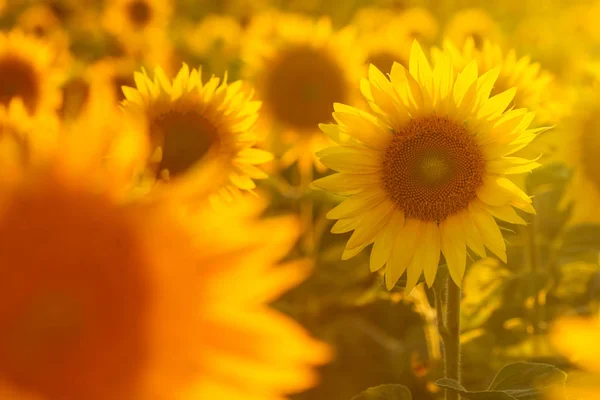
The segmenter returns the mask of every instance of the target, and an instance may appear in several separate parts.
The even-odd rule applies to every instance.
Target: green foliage
[[[453,380],[445,378],[438,380],[436,384],[444,388],[460,393],[464,398],[472,400],[545,400],[550,392],[554,399],[566,399],[565,388],[567,375],[559,369],[549,364],[518,362],[506,366],[500,370],[486,391],[468,391],[459,383]]]
[[[357,396],[351,400],[412,400],[412,396],[410,390],[406,387],[402,385],[396,384],[388,384],[370,388],[366,390]]]

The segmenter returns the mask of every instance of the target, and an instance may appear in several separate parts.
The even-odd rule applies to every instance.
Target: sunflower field
[[[0,0],[0,400],[600,400],[600,0]]]

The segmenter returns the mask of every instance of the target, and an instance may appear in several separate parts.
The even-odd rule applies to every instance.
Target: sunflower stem
[[[444,329],[440,333],[444,345],[445,377],[456,381],[460,383],[460,314],[461,290],[449,276],[446,287],[446,305],[444,314],[445,318]],[[445,400],[459,400],[461,396],[457,393],[446,389],[445,396]]]

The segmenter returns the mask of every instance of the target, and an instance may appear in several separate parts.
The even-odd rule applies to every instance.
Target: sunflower
[[[128,87],[123,88],[126,99],[123,106],[127,113],[144,116],[148,122],[152,156],[148,161],[148,168],[153,180],[174,183],[169,188],[187,188],[193,191],[198,182],[193,178],[208,172],[217,172],[225,178],[218,192],[225,198],[236,196],[243,190],[255,189],[254,179],[266,178],[266,174],[255,166],[271,160],[271,154],[253,147],[258,139],[254,127],[261,103],[252,99],[253,93],[244,91],[242,80],[229,84],[226,75],[223,81],[213,76],[206,84],[201,81],[201,72],[184,65],[172,82],[160,68],[156,69],[153,80],[144,72],[135,74],[136,89]]]
[[[598,156],[600,149],[600,135],[598,113],[600,109],[600,103],[596,98],[595,92],[597,88],[581,94],[581,99],[573,115],[563,123],[560,128],[563,133],[557,143],[559,151],[557,155],[557,159],[566,163],[572,170],[572,177],[565,191],[563,202],[565,206],[572,205],[570,220],[572,224],[583,223],[600,223],[600,213],[596,205],[600,198],[600,163]]]
[[[182,39],[189,53],[202,60],[203,64],[203,78],[209,78],[211,73],[218,74],[222,74],[239,58],[242,32],[242,28],[238,20],[230,16],[224,15],[210,14],[205,17],[198,23],[182,29]]]
[[[20,14],[17,21],[17,25],[25,34],[30,35],[48,43],[55,55],[55,62],[58,68],[68,68],[73,61],[73,58],[70,52],[70,42],[69,35],[54,11],[51,7],[45,4],[34,4]]]
[[[247,64],[245,75],[256,83],[258,96],[263,103],[263,110],[261,122],[272,135],[271,140],[275,149],[280,143],[284,148],[281,160],[284,167],[298,161],[303,168],[307,168],[315,162],[322,168],[314,156],[314,151],[325,147],[328,143],[319,131],[317,125],[330,119],[328,109],[333,102],[357,103],[358,99],[353,84],[358,78],[363,64],[363,55],[354,40],[352,29],[334,32],[329,19],[323,18],[316,21],[291,14],[276,18],[262,18],[263,25],[260,32],[253,31],[246,39],[243,57]]]
[[[496,43],[501,43],[503,38],[500,28],[484,9],[478,8],[470,8],[456,12],[448,23],[443,36],[449,38],[457,47],[461,48],[469,37],[473,38],[476,47],[479,48],[483,45],[486,39]]]
[[[481,74],[500,66],[500,73],[491,93],[493,95],[503,92],[513,87],[517,90],[514,100],[514,108],[526,108],[535,112],[539,121],[550,122],[549,120],[555,120],[560,119],[562,113],[558,113],[555,106],[558,101],[550,98],[549,93],[554,79],[553,75],[542,69],[540,63],[533,62],[529,56],[518,57],[516,51],[512,49],[507,52],[503,51],[499,45],[493,43],[488,40],[484,40],[483,44],[477,47],[474,40],[470,37],[465,42],[463,48],[458,48],[449,40],[444,41],[443,47],[452,53],[456,70],[461,70],[470,62],[475,60]],[[432,54],[434,58],[441,56],[443,50],[433,49]]]
[[[169,24],[173,5],[171,0],[110,0],[104,10],[103,23],[106,30],[112,34],[118,40],[126,54],[142,61],[149,66],[162,65],[164,69],[169,67],[167,64],[172,57],[172,46],[167,36],[167,29]]]
[[[373,64],[380,70],[389,71],[395,61],[407,66],[412,42],[416,39],[423,43],[429,44],[433,42],[437,34],[438,28],[437,22],[428,10],[415,7],[390,16],[383,20],[370,21],[365,14],[359,19],[365,26],[357,28],[362,32],[361,43],[367,54],[367,65]]]
[[[231,211],[213,210],[187,216],[164,205],[133,204],[123,205],[72,170],[73,163],[61,157],[0,182],[0,249],[3,255],[0,310],[0,395],[15,400],[35,399],[92,400],[117,399],[177,399],[279,400],[286,394],[311,387],[317,379],[311,367],[328,359],[328,348],[313,340],[294,322],[266,306],[268,302],[304,278],[307,269],[297,264],[275,266],[296,239],[295,221],[284,217],[257,222],[250,210]]]
[[[337,124],[321,124],[321,129],[334,140],[342,133],[354,138],[318,153],[322,163],[339,173],[314,181],[315,187],[350,197],[329,212],[328,218],[339,220],[331,230],[335,233],[354,231],[343,254],[343,260],[352,257],[373,242],[370,269],[375,272],[387,265],[385,272],[387,289],[393,288],[401,275],[407,270],[407,290],[414,288],[423,270],[427,284],[431,286],[435,278],[441,250],[454,280],[459,286],[464,273],[468,246],[477,256],[486,256],[485,246],[501,260],[506,260],[506,246],[495,218],[512,223],[525,224],[512,207],[533,213],[530,198],[509,180],[506,175],[530,171],[538,164],[509,155],[526,146],[540,130],[527,130],[534,114],[522,109],[505,111],[515,95],[515,88],[489,98],[500,69],[494,69],[478,77],[477,63],[472,62],[455,77],[451,53],[446,51],[432,69],[419,45],[415,41],[411,51],[409,71],[396,62],[393,66],[388,80],[376,67],[370,66],[368,80],[362,81],[361,88],[372,109],[371,113],[341,104],[335,104],[333,116]]]
[[[17,30],[9,33],[0,33],[0,105],[8,106],[12,99],[20,97],[30,114],[54,112],[61,106],[61,94],[60,89],[61,79],[60,72],[54,68],[54,56],[49,47],[31,37],[26,36]]]
[[[110,0],[105,9],[104,19],[106,29],[118,37],[122,35],[127,36],[133,36],[151,32],[155,30],[163,31],[168,26],[172,5],[170,1],[150,0]]]

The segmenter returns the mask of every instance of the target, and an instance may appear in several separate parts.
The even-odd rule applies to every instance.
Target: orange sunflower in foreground
[[[399,63],[394,64],[388,78],[374,66],[370,68],[368,78],[361,83],[362,90],[373,111],[367,112],[341,104],[335,104],[333,116],[337,123],[321,125],[322,130],[339,144],[318,153],[322,163],[339,173],[315,181],[313,186],[349,197],[328,213],[328,218],[339,220],[332,229],[335,234],[353,231],[342,258],[351,258],[372,243],[370,270],[376,271],[385,267],[386,288],[392,289],[402,274],[407,273],[407,292],[415,286],[423,271],[428,285],[433,285],[442,252],[453,280],[460,286],[464,273],[468,248],[481,257],[485,257],[487,248],[502,260],[506,262],[506,245],[496,219],[517,224],[526,224],[514,208],[533,213],[530,197],[508,179],[508,175],[528,172],[539,165],[535,162],[511,156],[517,151],[528,145],[542,129],[529,130],[534,115],[523,109],[507,109],[517,92],[513,89],[489,97],[500,70],[495,68],[479,77],[476,63],[472,62],[456,76],[451,55],[447,51],[432,68],[416,41],[412,47],[408,71]],[[342,141],[337,138],[347,136],[352,139]]]
[[[151,146],[151,156],[148,161],[149,182],[168,183],[171,191],[181,189],[189,194],[197,190],[197,179],[212,173],[211,179],[218,181],[222,175],[224,179],[218,190],[219,196],[228,199],[238,196],[243,191],[252,191],[256,186],[253,179],[266,179],[266,174],[256,166],[271,160],[271,153],[252,147],[259,141],[255,126],[261,103],[252,99],[253,92],[245,89],[241,81],[227,83],[227,74],[222,81],[214,76],[204,83],[201,78],[201,72],[184,65],[175,78],[171,81],[161,69],[157,67],[153,79],[144,72],[135,74],[136,88],[124,87],[125,100],[123,106],[127,114],[142,116],[148,121]]]
[[[309,337],[296,323],[267,307],[267,303],[303,278],[307,270],[296,264],[276,267],[277,261],[291,248],[296,236],[295,222],[284,217],[257,223],[251,210],[212,211],[191,215],[156,204],[119,204],[107,193],[72,172],[73,163],[58,159],[0,180],[0,248],[3,258],[0,286],[0,395],[15,400],[107,400],[177,399],[278,400],[290,393],[308,388],[316,382],[312,366],[327,361],[329,350]]]

